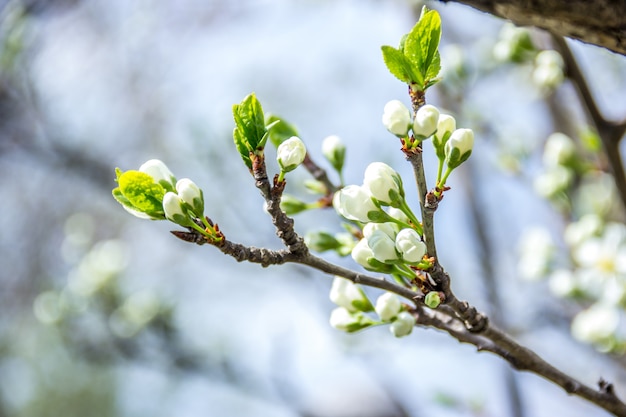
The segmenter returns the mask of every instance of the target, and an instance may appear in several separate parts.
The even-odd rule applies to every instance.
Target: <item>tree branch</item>
[[[536,26],[555,34],[580,40],[584,42],[606,48],[619,54],[626,55],[626,2],[619,0],[553,0],[547,1],[525,0],[439,0],[444,3],[453,2],[464,4],[479,10],[511,21],[520,26]]]
[[[624,208],[626,209],[626,175],[619,149],[619,144],[626,130],[626,121],[619,123],[612,122],[603,117],[598,107],[584,75],[565,39],[560,36],[552,35],[556,48],[563,58],[566,66],[566,73],[578,91],[581,101],[585,108],[590,119],[595,126],[604,148],[611,172],[615,180],[616,187]]]

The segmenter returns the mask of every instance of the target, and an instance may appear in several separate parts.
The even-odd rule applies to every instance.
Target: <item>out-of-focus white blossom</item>
[[[575,247],[579,245],[587,239],[595,236],[599,236],[603,229],[604,223],[602,219],[595,214],[586,214],[577,221],[567,225],[564,234],[565,242],[571,247]]]
[[[553,50],[545,50],[538,53],[535,59],[535,67],[532,74],[533,82],[538,86],[544,88],[552,88],[556,87],[564,81],[564,63],[560,54]]]
[[[341,172],[344,163],[346,151],[346,146],[339,137],[335,135],[332,135],[325,138],[322,143],[322,152],[325,157],[338,172]]]
[[[604,344],[614,335],[620,325],[620,312],[615,306],[598,305],[593,306],[586,310],[581,311],[574,319],[571,326],[572,335],[577,339],[584,342],[598,344]]]
[[[573,140],[568,136],[559,132],[557,132],[552,134],[547,138],[544,149],[543,160],[544,165],[548,167],[553,167],[566,164],[571,161],[576,154],[576,146]]]
[[[544,277],[552,260],[555,248],[554,242],[548,231],[545,229],[537,227],[533,227],[524,232],[520,240],[519,245],[520,259],[519,257],[518,270],[521,277],[528,280],[536,280]]]
[[[565,191],[570,185],[574,177],[572,170],[564,166],[559,165],[551,167],[546,171],[535,178],[533,185],[536,192],[541,196],[547,198],[555,197],[558,193]]]
[[[550,274],[548,282],[551,292],[555,295],[559,297],[566,297],[570,296],[576,292],[577,288],[575,277],[572,271],[564,269],[558,269]]]

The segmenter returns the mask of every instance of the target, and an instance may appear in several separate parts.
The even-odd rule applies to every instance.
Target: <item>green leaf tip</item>
[[[398,49],[388,46],[382,46],[383,58],[385,63],[390,72],[401,81],[416,86],[418,90],[423,91],[437,82],[437,77],[441,69],[440,56],[438,49],[441,36],[441,20],[437,11],[428,9],[424,6],[419,20],[408,34],[404,35]]]

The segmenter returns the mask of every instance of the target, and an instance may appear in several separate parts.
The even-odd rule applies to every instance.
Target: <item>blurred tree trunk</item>
[[[556,35],[569,37],[602,47],[626,56],[626,1],[622,0],[527,0],[439,0],[445,3],[451,1],[468,5],[479,10],[507,19],[520,26],[534,26],[547,30]]]

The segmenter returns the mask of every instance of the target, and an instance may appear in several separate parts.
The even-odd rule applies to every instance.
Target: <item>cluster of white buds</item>
[[[397,337],[402,337],[410,334],[416,322],[415,318],[402,304],[399,297],[394,293],[386,292],[378,297],[374,307],[360,286],[344,278],[336,276],[333,282],[330,293],[330,300],[338,306],[332,312],[330,318],[331,326],[342,331],[353,332],[375,325],[390,324],[390,332]],[[379,321],[371,317],[372,312],[378,315]]]
[[[383,111],[382,122],[388,131],[401,138],[407,138],[409,131],[412,131],[415,139],[420,141],[432,136],[436,130],[439,115],[439,111],[435,106],[429,105],[422,106],[417,112],[414,119],[409,109],[399,100],[392,100],[386,104]]]
[[[411,119],[409,110],[399,100],[392,100],[385,105],[382,120],[386,128],[395,135],[403,139],[405,148],[413,148],[423,141],[431,137],[434,149],[439,161],[437,180],[437,188],[443,189],[446,181],[451,172],[469,158],[473,149],[474,141],[474,134],[472,130],[464,128],[456,129],[456,121],[453,116],[441,113],[438,108],[432,105],[424,105],[417,110],[415,118]],[[444,174],[443,170],[444,164],[448,168]],[[408,136],[412,130],[412,137]]]

